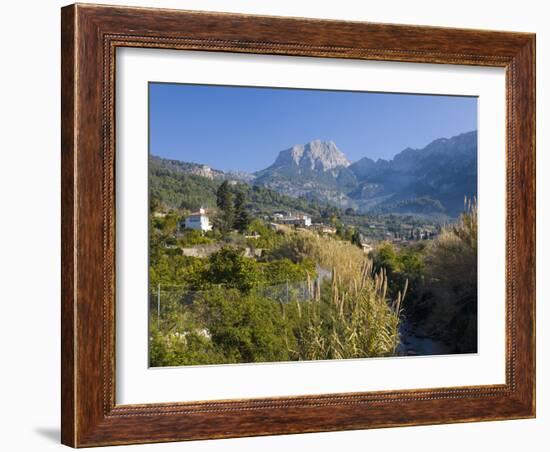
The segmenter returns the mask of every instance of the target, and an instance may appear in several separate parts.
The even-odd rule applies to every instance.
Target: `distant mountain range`
[[[389,160],[379,159],[375,161],[366,156],[352,164],[334,142],[317,140],[280,151],[273,164],[262,170],[252,174],[244,172],[224,172],[205,165],[151,157],[156,165],[174,173],[191,174],[212,179],[228,179],[266,187],[292,197],[300,197],[325,204],[329,203],[343,208],[351,207],[363,212],[457,216],[463,209],[464,198],[476,196],[477,190],[477,132],[473,131],[450,138],[440,138],[421,149],[405,149]]]

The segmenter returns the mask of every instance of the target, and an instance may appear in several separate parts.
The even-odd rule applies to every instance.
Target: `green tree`
[[[261,275],[258,264],[254,260],[242,256],[240,251],[234,248],[224,247],[219,251],[211,255],[209,259],[208,268],[203,275],[203,285],[215,284],[238,289],[243,292],[248,292],[260,282]]]
[[[161,222],[160,225],[162,233],[168,236],[173,236],[178,229],[178,225],[181,220],[180,216],[175,213],[171,212],[164,217]]]
[[[246,207],[247,200],[244,191],[240,190],[235,194],[234,211],[234,226],[239,232],[244,233],[247,229],[251,221],[251,217]]]
[[[233,227],[235,215],[234,206],[234,196],[228,181],[224,181],[217,190],[216,195],[216,202],[217,206],[220,210],[220,214],[217,220],[217,225],[222,233],[229,233]]]

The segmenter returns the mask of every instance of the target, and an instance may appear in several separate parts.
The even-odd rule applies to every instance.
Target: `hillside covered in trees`
[[[209,178],[202,175],[183,172],[175,170],[165,163],[165,160],[152,158],[150,162],[149,180],[151,200],[154,206],[163,206],[167,209],[176,209],[194,211],[201,207],[212,208],[216,207],[216,192],[218,188],[225,179],[221,176]],[[246,195],[248,207],[255,212],[270,213],[280,210],[298,211],[314,215],[320,215],[323,207],[317,203],[308,200],[304,198],[294,198],[264,187],[260,185],[251,185],[238,180],[232,179],[232,183],[238,186],[238,191],[243,191]]]

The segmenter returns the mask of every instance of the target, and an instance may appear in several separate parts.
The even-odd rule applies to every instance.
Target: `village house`
[[[331,226],[326,225],[322,223],[314,223],[311,228],[318,232],[325,234],[335,234],[336,232],[336,228]]]
[[[194,212],[185,218],[185,228],[189,229],[198,230],[205,232],[212,230],[212,225],[211,225],[205,209],[201,207],[198,212]]]
[[[279,224],[290,225],[301,227],[310,227],[312,224],[310,216],[304,215],[293,215],[289,213],[285,216],[279,213],[275,213],[272,220]]]

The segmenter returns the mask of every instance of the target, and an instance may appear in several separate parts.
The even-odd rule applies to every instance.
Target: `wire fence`
[[[220,284],[204,290],[192,290],[188,286],[175,284],[164,284],[160,283],[150,288],[149,303],[149,318],[151,323],[155,322],[158,329],[167,329],[178,315],[183,315],[194,304],[201,300],[217,296],[221,296],[228,300],[233,299],[237,302],[243,296],[242,292],[233,287]],[[282,283],[256,286],[247,291],[247,295],[269,300],[281,304],[287,304],[293,302],[306,302],[312,300],[319,300],[323,281],[332,279],[332,271],[316,265],[316,278],[302,281],[286,281]]]
[[[183,313],[196,302],[215,296],[222,296],[228,299],[238,299],[244,294],[234,287],[228,287],[221,284],[205,290],[190,290],[189,287],[170,284],[158,284],[150,289],[149,315],[151,322],[156,322],[158,328],[167,323],[167,319],[177,313]],[[288,281],[278,284],[257,286],[250,289],[246,294],[259,298],[267,299],[280,304],[285,304],[293,302],[303,302],[320,299],[322,281],[331,277],[331,272],[324,272],[313,279],[302,281]]]

